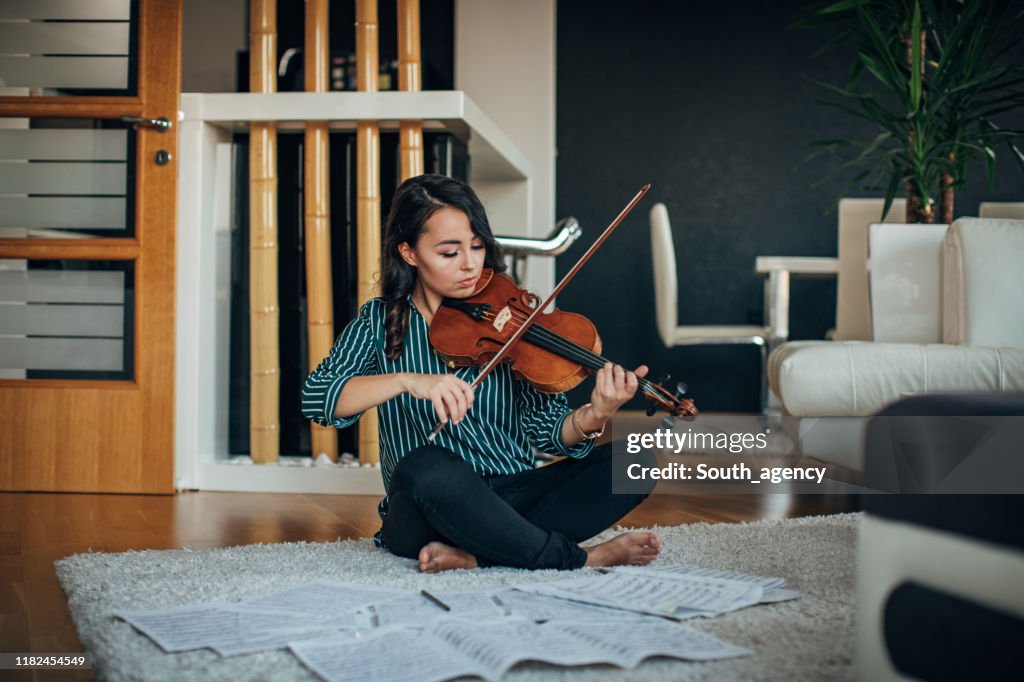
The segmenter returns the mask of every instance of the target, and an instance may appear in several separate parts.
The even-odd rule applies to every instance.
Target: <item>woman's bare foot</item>
[[[419,557],[419,571],[428,573],[456,569],[470,569],[478,566],[475,556],[464,550],[450,546],[440,542],[435,541],[429,543],[420,550]]]
[[[591,547],[584,548],[587,553],[586,566],[645,565],[651,562],[658,554],[660,550],[660,540],[654,532],[641,532],[633,531],[624,533],[604,543]]]

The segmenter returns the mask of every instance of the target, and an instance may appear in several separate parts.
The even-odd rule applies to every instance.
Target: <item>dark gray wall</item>
[[[836,199],[842,183],[839,179],[812,187],[835,163],[822,160],[803,163],[813,140],[857,134],[857,125],[814,102],[824,94],[806,76],[839,82],[849,69],[845,57],[810,58],[823,41],[822,35],[786,29],[799,2],[713,1],[655,1],[559,0],[557,22],[557,214],[578,216],[585,231],[583,240],[558,260],[559,275],[564,274],[634,193],[646,182],[653,183],[652,191],[560,297],[558,306],[593,318],[605,342],[605,356],[631,366],[643,362],[687,382],[701,409],[713,411],[756,411],[759,361],[754,347],[664,348],[656,334],[647,211],[658,201],[666,203],[673,224],[680,279],[679,324],[741,324],[762,322],[762,281],[752,274],[756,255],[836,255]],[[833,281],[794,281],[790,338],[820,338],[835,321],[835,289]],[[957,215],[976,215],[979,200],[1024,200],[1024,176],[1005,153],[998,161],[997,184],[989,190],[982,167],[974,170],[972,182],[958,196]],[[584,400],[593,383],[587,382],[574,398]],[[1016,116],[1016,127],[1024,127],[1024,116]]]

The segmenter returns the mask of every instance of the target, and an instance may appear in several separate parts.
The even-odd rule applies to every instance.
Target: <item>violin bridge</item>
[[[497,314],[493,322],[493,326],[498,333],[502,332],[504,327],[512,317],[512,313],[509,307],[506,306]]]

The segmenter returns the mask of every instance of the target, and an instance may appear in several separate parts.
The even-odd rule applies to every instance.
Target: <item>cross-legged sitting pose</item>
[[[426,572],[491,565],[560,569],[650,562],[659,553],[659,538],[651,532],[626,532],[602,544],[582,549],[579,543],[608,528],[646,498],[646,494],[612,494],[611,444],[594,448],[595,438],[620,406],[632,398],[648,368],[642,366],[631,372],[610,363],[597,372],[590,402],[571,412],[564,394],[543,394],[502,364],[484,379],[474,394],[469,385],[480,371],[474,367],[451,369],[433,351],[428,338],[430,322],[444,299],[471,296],[484,268],[505,269],[482,204],[469,186],[447,177],[426,174],[406,181],[398,188],[386,223],[381,268],[381,297],[369,300],[338,338],[329,356],[308,376],[303,395],[303,414],[318,423],[343,428],[353,424],[366,409],[378,407],[382,472],[386,496],[378,506],[383,523],[375,538],[377,544],[400,556],[419,559],[419,569]],[[537,468],[532,448],[566,458]],[[439,421],[447,424],[431,445],[426,438]]]

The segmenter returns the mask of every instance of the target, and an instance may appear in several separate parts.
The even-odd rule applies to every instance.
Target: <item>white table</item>
[[[809,277],[835,277],[838,272],[838,259],[833,257],[811,257],[757,256],[755,262],[755,271],[757,275],[765,277],[764,296],[765,325],[769,331],[769,352],[788,339],[789,302],[790,292],[789,284],[791,275]]]

